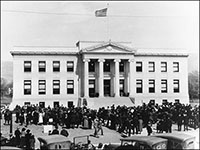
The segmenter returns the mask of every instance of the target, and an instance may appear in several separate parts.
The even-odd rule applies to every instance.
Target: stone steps
[[[87,103],[89,108],[96,109],[100,108],[98,107],[103,107],[107,108],[107,106],[112,106],[114,103],[115,107],[119,105],[121,106],[125,105],[126,106],[134,106],[134,104],[129,97],[103,97],[101,98],[87,98]]]

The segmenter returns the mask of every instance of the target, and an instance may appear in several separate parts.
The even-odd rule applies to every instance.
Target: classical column
[[[115,97],[119,97],[120,96],[119,93],[119,85],[120,87],[119,82],[119,65],[120,59],[116,59],[114,60],[115,64],[115,86],[114,84],[115,88],[114,87],[115,91]]]
[[[88,79],[89,81],[88,67],[88,62],[91,60],[87,59],[85,59],[83,60],[84,64],[84,97],[88,97],[89,96],[89,92],[88,87],[89,89],[89,84],[87,83],[89,83]]]
[[[134,59],[129,59],[129,96],[133,96],[134,94],[134,87],[135,89],[134,84],[134,68],[135,70],[134,65]]]
[[[103,79],[104,77],[103,64],[105,61],[104,59],[100,59],[98,60],[99,64],[99,97],[103,97],[104,95],[104,82],[103,84],[104,80]]]

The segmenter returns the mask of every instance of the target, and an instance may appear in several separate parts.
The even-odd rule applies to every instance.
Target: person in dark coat
[[[25,143],[26,141],[26,150],[29,150],[30,148],[30,144],[31,134],[29,128],[26,132],[25,139],[26,139]]]
[[[60,133],[60,135],[62,135],[66,137],[68,137],[69,134],[67,130],[66,130],[63,126],[62,129]]]
[[[20,137],[21,133],[19,129],[19,128],[18,126],[14,133],[15,135],[15,140],[16,138],[15,143],[18,148],[20,145],[20,140],[21,138]]]
[[[151,124],[149,122],[146,127],[148,134],[148,136],[150,136],[152,132]]]

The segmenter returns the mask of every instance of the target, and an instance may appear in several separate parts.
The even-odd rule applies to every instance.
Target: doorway
[[[91,80],[89,80],[89,97],[95,97],[95,79]]]
[[[111,96],[111,90],[110,92],[111,89],[110,80],[104,80],[104,96]]]

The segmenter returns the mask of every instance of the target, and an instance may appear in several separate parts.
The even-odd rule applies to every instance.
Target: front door
[[[89,97],[95,97],[95,80],[89,80]]]
[[[109,91],[111,90],[110,85],[110,80],[104,80],[104,96],[110,96],[111,92]]]
[[[125,95],[124,90],[124,79],[120,79],[120,96],[125,96],[124,93]]]

